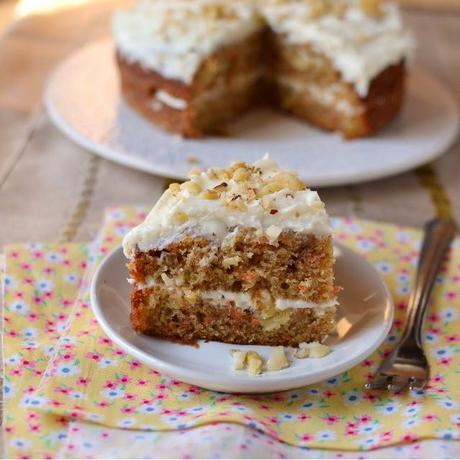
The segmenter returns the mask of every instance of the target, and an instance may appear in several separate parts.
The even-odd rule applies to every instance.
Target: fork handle
[[[421,251],[415,280],[415,284],[410,296],[408,304],[408,316],[402,341],[407,345],[416,345],[422,349],[422,341],[421,337],[423,324],[428,307],[431,294],[437,274],[443,261],[445,255],[456,233],[456,227],[453,220],[441,218],[430,220],[425,226],[425,233]]]

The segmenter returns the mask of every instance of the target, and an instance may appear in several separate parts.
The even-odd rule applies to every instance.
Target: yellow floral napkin
[[[44,269],[23,246],[15,247],[20,259],[13,259],[14,247],[7,250],[7,290],[5,300],[9,322],[5,322],[6,342],[5,356],[10,387],[16,387],[6,407],[8,428],[15,430],[19,423],[12,409],[18,404],[40,421],[40,435],[27,437],[31,426],[21,428],[20,436],[8,435],[12,452],[21,453],[21,440],[37,451],[44,452],[59,436],[58,424],[68,419],[84,420],[112,427],[149,430],[175,430],[221,421],[245,424],[293,445],[344,450],[365,450],[426,438],[460,439],[460,389],[457,383],[460,371],[460,317],[460,247],[458,238],[445,269],[439,276],[424,334],[425,346],[432,370],[431,382],[425,394],[418,392],[392,394],[364,391],[363,386],[401,333],[409,291],[419,252],[421,232],[408,228],[353,219],[335,219],[336,239],[361,253],[375,265],[385,279],[394,297],[396,308],[395,322],[390,335],[379,350],[353,369],[319,384],[287,392],[265,395],[233,395],[209,391],[171,379],[144,365],[118,348],[101,331],[89,308],[88,275],[82,286],[79,298],[73,303],[76,287],[65,280],[72,274],[76,280],[83,274],[75,268],[71,273],[56,251],[59,262],[44,274]],[[25,388],[11,372],[16,364],[7,364],[24,355],[24,338],[30,325],[30,319],[21,309],[43,312],[43,320],[37,328],[64,330],[53,352],[53,357],[36,389],[40,375],[28,370],[30,390],[21,395]],[[93,252],[88,255],[91,273],[99,260],[120,242],[123,234],[145,216],[142,208],[119,207],[108,211],[106,221]],[[73,268],[82,263],[86,246],[76,246],[67,258]],[[34,295],[49,291],[53,291],[52,300],[35,308]],[[24,291],[27,306],[15,305],[16,290]],[[46,360],[45,349],[56,335],[49,335],[48,344],[41,347],[38,360]],[[68,305],[73,305],[68,328],[63,327]],[[43,373],[43,364],[23,364],[28,369],[31,365]],[[47,290],[37,291],[36,285],[42,281]],[[26,276],[35,279],[32,284],[26,282]]]

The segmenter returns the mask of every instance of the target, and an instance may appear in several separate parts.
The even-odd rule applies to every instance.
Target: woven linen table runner
[[[5,299],[5,371],[8,376],[9,396],[6,407],[8,429],[15,431],[23,409],[27,414],[26,433],[37,419],[40,436],[9,436],[11,449],[18,453],[29,450],[44,452],[61,434],[59,424],[69,419],[90,421],[104,426],[148,430],[177,430],[220,421],[245,424],[295,446],[348,450],[366,450],[426,438],[460,439],[460,390],[456,384],[459,376],[460,352],[459,342],[460,246],[457,238],[448,262],[439,276],[424,334],[425,345],[432,368],[432,378],[425,395],[419,392],[393,394],[363,391],[363,385],[401,334],[410,286],[418,257],[421,233],[409,228],[350,219],[335,219],[336,239],[358,251],[374,264],[385,279],[395,299],[396,311],[394,326],[386,341],[378,351],[353,369],[319,384],[292,391],[267,395],[233,395],[209,391],[174,380],[148,368],[115,346],[100,329],[89,308],[88,285],[90,277],[86,277],[76,303],[72,299],[78,290],[75,286],[83,272],[76,269],[89,259],[91,273],[102,257],[119,244],[128,229],[143,219],[145,209],[121,207],[109,211],[93,256],[89,255],[85,245],[71,245],[75,254],[64,258],[44,252],[43,258],[58,261],[48,268],[24,246],[8,247]],[[64,329],[43,378],[43,356],[39,362],[24,362],[26,338],[36,304],[46,320],[40,325],[49,335],[49,345],[54,337],[47,329]],[[23,380],[14,375],[18,367],[28,374],[30,389],[23,395]],[[53,301],[35,303],[34,296],[47,296],[51,290]],[[67,329],[65,315],[69,305],[73,307]],[[22,292],[25,301],[17,303],[17,292]],[[33,282],[26,283],[24,278],[32,278]],[[67,283],[68,275],[75,283]]]

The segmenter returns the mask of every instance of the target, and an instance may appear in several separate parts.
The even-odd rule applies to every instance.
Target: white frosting
[[[137,247],[141,252],[163,247],[186,232],[196,235],[206,235],[221,245],[230,236],[229,231],[236,232],[241,228],[251,228],[275,241],[282,230],[311,233],[318,235],[331,235],[332,231],[330,221],[324,206],[317,193],[305,187],[295,174],[282,171],[273,160],[266,156],[251,167],[247,166],[245,170],[249,176],[245,180],[223,179],[223,175],[233,174],[233,170],[212,169],[192,176],[189,182],[182,184],[180,190],[169,188],[158,201],[146,218],[144,222],[130,231],[122,241],[126,257],[133,257]],[[204,196],[209,190],[213,194],[216,187],[223,190],[217,198],[209,199]],[[202,191],[197,194],[190,191],[191,186],[199,187]],[[239,203],[242,207],[234,206]]]
[[[182,110],[186,108],[187,106],[187,101],[183,99],[173,96],[165,91],[164,90],[160,90],[155,93],[154,99],[161,102],[161,103],[170,107],[178,110]]]
[[[383,2],[381,8],[383,13],[375,18],[368,15],[361,9],[359,0],[346,0],[347,8],[343,15],[329,13],[312,19],[312,2],[305,0],[290,0],[280,1],[272,0],[267,2],[262,9],[265,19],[275,32],[283,35],[288,42],[294,44],[310,44],[319,52],[327,56],[346,81],[353,84],[359,95],[363,96],[367,95],[370,82],[383,70],[390,65],[399,63],[403,59],[410,56],[414,47],[414,41],[412,36],[404,27],[398,6],[394,4]]]
[[[255,311],[257,308],[253,300],[250,292],[236,292],[224,290],[209,290],[200,293],[202,300],[209,301],[215,303],[224,302],[233,302],[236,307],[245,310]],[[288,309],[316,309],[320,315],[327,309],[337,306],[339,302],[335,298],[326,302],[317,303],[298,299],[275,298],[275,309],[281,311]],[[168,289],[176,289],[182,285],[181,281],[175,278],[163,277],[164,286]],[[147,277],[144,283],[135,283],[135,289],[145,289],[157,286],[159,284],[151,277]],[[264,291],[261,298],[271,298],[268,291]]]
[[[196,72],[204,59],[220,47],[243,39],[262,27],[259,15],[250,2],[245,1],[205,0],[139,0],[132,8],[114,13],[112,25],[114,38],[117,49],[131,62],[138,62],[146,68],[159,72],[165,77],[191,83]]]
[[[344,0],[346,7],[344,14],[328,13],[316,17],[311,13],[315,3],[311,0],[226,1],[222,0],[138,0],[132,8],[116,12],[112,24],[116,47],[128,61],[140,63],[144,67],[158,72],[167,78],[176,79],[190,84],[204,59],[220,47],[240,41],[263,27],[261,14],[272,30],[284,36],[289,43],[298,44],[309,43],[319,52],[328,56],[345,81],[352,83],[361,96],[367,95],[370,82],[385,68],[410,56],[414,46],[414,40],[403,24],[398,6],[390,3],[382,3],[382,14],[377,17],[370,16],[360,8],[360,0]]]
[[[278,310],[285,310],[290,308],[297,309],[311,308],[318,309],[316,308],[323,309],[330,308],[338,305],[338,301],[335,299],[323,303],[307,302],[303,300],[299,300],[283,298],[276,298],[275,301],[275,308]]]

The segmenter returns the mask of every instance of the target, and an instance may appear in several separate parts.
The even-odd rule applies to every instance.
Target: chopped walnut
[[[376,18],[380,17],[382,14],[382,7],[381,0],[360,0],[360,4],[361,8],[365,13],[366,14],[371,17]]]
[[[218,199],[220,195],[217,191],[213,190],[206,190],[202,193],[202,197],[209,200],[216,200]]]
[[[228,268],[232,266],[237,266],[241,261],[241,257],[239,256],[235,256],[231,257],[228,257],[224,259],[223,258],[222,264],[224,268]]]
[[[273,242],[277,240],[282,231],[282,229],[276,226],[272,225],[271,226],[267,228],[266,233],[269,238],[271,242]]]
[[[267,370],[271,371],[275,371],[283,369],[289,367],[290,364],[288,360],[283,346],[279,346],[274,348],[267,362]]]
[[[247,354],[247,369],[250,374],[257,375],[262,373],[263,362],[262,358],[258,353],[253,351],[249,351]]]
[[[331,350],[330,349],[327,345],[322,344],[318,342],[312,342],[310,343],[300,343],[299,346],[299,350],[305,349],[308,350],[308,357],[313,358],[321,358],[329,354]],[[297,357],[297,352],[296,355]]]

